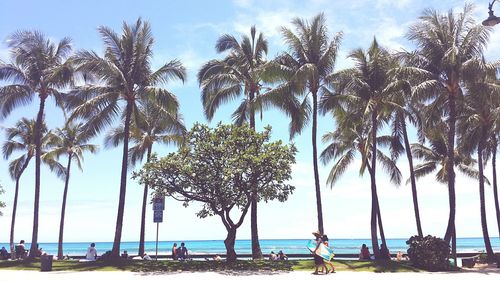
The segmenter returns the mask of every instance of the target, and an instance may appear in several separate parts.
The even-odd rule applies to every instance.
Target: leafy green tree
[[[459,138],[459,145],[465,152],[470,153],[477,152],[479,184],[480,206],[481,221],[483,236],[488,261],[495,261],[496,258],[492,248],[489,236],[487,223],[484,184],[484,166],[490,154],[487,147],[489,138],[496,133],[496,126],[500,119],[500,87],[494,83],[496,79],[495,74],[495,67],[486,63],[480,63],[482,69],[487,69],[490,71],[482,71],[478,70],[468,75],[466,83],[467,95],[465,96],[464,109],[459,116],[458,128]]]
[[[324,95],[321,102],[321,108],[323,112],[335,111],[338,105],[330,100],[337,98],[339,103],[345,107],[345,113],[363,124],[359,124],[371,134],[367,139],[366,145],[370,146],[371,152],[362,154],[362,166],[370,165],[371,192],[372,198],[371,234],[374,253],[379,258],[377,242],[377,223],[379,224],[381,237],[385,240],[382,224],[376,184],[376,165],[378,157],[377,141],[379,128],[387,122],[394,107],[394,98],[398,93],[398,88],[393,85],[394,77],[390,73],[397,65],[397,61],[374,39],[368,50],[357,49],[351,52],[349,56],[355,63],[354,67],[340,71],[328,77],[329,83],[335,88],[336,94],[343,97],[334,96],[330,92]],[[350,126],[345,130],[351,130]]]
[[[150,162],[154,143],[169,144],[173,144],[177,145],[182,143],[185,132],[185,127],[183,123],[182,117],[178,112],[178,108],[170,109],[170,112],[158,107],[153,102],[147,101],[140,104],[132,121],[130,132],[130,141],[134,144],[129,150],[129,165],[134,166],[146,156],[146,161]],[[142,201],[142,208],[140,236],[138,255],[143,257],[144,253],[146,214],[148,194],[149,189],[147,183],[144,186],[144,193]],[[118,127],[109,131],[105,138],[105,144],[109,147],[115,147],[123,142],[124,134],[123,127]]]
[[[178,108],[178,101],[174,94],[159,86],[173,80],[178,79],[184,82],[186,78],[186,72],[180,61],[172,60],[155,71],[151,69],[153,39],[150,24],[139,19],[132,26],[124,22],[121,36],[109,28],[101,26],[98,30],[105,45],[104,57],[92,51],[78,51],[73,60],[79,72],[83,72],[88,80],[98,79],[98,83],[90,83],[73,91],[67,100],[68,107],[73,109],[72,118],[83,118],[88,122],[85,129],[96,135],[110,125],[121,113],[124,128],[122,165],[121,170],[119,198],[115,234],[112,251],[112,257],[119,257],[125,204],[127,177],[129,141],[132,116],[138,112],[137,105],[146,99],[153,100],[158,107],[168,111],[169,108]]]
[[[58,105],[62,105],[63,94],[59,91],[72,84],[73,70],[70,61],[66,59],[71,51],[71,42],[70,38],[64,38],[58,43],[53,42],[37,31],[18,31],[10,36],[7,42],[12,56],[12,63],[0,63],[0,80],[5,81],[5,86],[0,87],[0,118],[5,118],[17,107],[31,103],[36,96],[40,101],[36,122],[34,138],[35,148],[35,184],[33,229],[30,252],[30,258],[34,258],[37,251],[40,189],[41,174],[40,170],[42,151],[42,126],[44,120],[45,102],[49,97],[53,97]]]
[[[324,230],[320,184],[318,167],[317,138],[318,108],[319,98],[324,94],[329,92],[327,77],[333,73],[339,46],[342,38],[342,33],[337,33],[330,41],[326,24],[326,19],[323,13],[320,13],[309,22],[299,18],[292,19],[292,23],[295,28],[295,32],[285,27],[281,27],[281,32],[289,51],[280,55],[270,63],[265,72],[266,82],[279,83],[275,88],[268,93],[271,97],[269,102],[275,104],[291,116],[290,135],[292,137],[302,132],[312,118],[312,148],[313,166],[316,198],[318,229],[322,234]]]
[[[451,9],[446,15],[432,9],[426,9],[415,24],[410,27],[407,38],[418,46],[416,50],[408,55],[410,66],[402,68],[406,74],[419,79],[419,84],[415,87],[414,92],[418,99],[427,102],[434,111],[441,112],[441,116],[447,117],[448,126],[447,137],[447,159],[450,163],[445,166],[448,170],[446,171],[448,183],[450,214],[444,240],[449,243],[452,236],[456,237],[455,232],[455,214],[456,210],[455,195],[455,143],[457,111],[457,104],[462,99],[463,91],[461,86],[465,74],[473,65],[474,60],[481,57],[488,40],[490,29],[475,23],[473,16],[473,5],[466,4],[462,13],[455,13]],[[441,118],[429,118],[428,122],[441,122]],[[432,114],[428,116],[436,116]]]
[[[198,79],[202,92],[202,101],[207,119],[211,120],[219,106],[240,96],[244,96],[241,103],[233,114],[234,124],[241,125],[244,123],[249,122],[250,127],[255,130],[255,112],[260,111],[262,117],[262,104],[258,98],[262,89],[261,73],[266,63],[266,56],[268,48],[268,43],[261,32],[256,38],[256,28],[253,26],[250,31],[250,37],[243,35],[240,43],[234,36],[227,34],[220,36],[216,44],[216,49],[218,53],[229,52],[225,58],[220,60],[211,60],[202,66],[198,74]],[[258,238],[257,211],[257,195],[255,190],[251,206],[251,223],[252,257],[255,259],[262,258],[262,254]]]
[[[71,168],[71,165],[74,161],[82,172],[83,153],[87,152],[96,153],[98,148],[96,145],[90,144],[87,142],[94,136],[84,129],[84,123],[78,123],[76,124],[67,120],[63,128],[58,128],[51,134],[50,139],[51,150],[45,155],[53,159],[58,159],[62,156],[67,157],[67,164],[65,168],[65,181],[61,211],[58,246],[58,259],[62,260],[64,256],[63,253],[63,240],[65,216],[67,198]]]
[[[281,141],[270,142],[270,127],[266,128],[264,132],[258,133],[247,126],[223,125],[219,124],[217,128],[211,129],[204,125],[195,124],[193,128],[187,135],[185,145],[181,147],[177,153],[172,153],[160,159],[153,158],[139,173],[134,175],[140,179],[142,183],[146,183],[154,190],[156,195],[166,195],[183,202],[186,206],[193,201],[203,203],[202,209],[196,214],[202,218],[215,215],[220,217],[227,231],[227,236],[224,241],[226,248],[228,262],[235,261],[237,257],[234,247],[237,229],[241,226],[251,204],[253,188],[257,187],[258,200],[266,201],[277,199],[282,202],[286,200],[295,188],[285,182],[291,179],[291,166],[295,161],[296,150],[294,146],[283,145]],[[234,219],[236,213],[238,217]]]
[[[23,152],[20,156],[16,158],[9,163],[9,173],[12,179],[16,182],[15,186],[11,224],[10,237],[10,246],[11,254],[15,255],[14,244],[14,234],[19,190],[21,177],[35,154],[35,140],[34,142],[36,121],[25,118],[22,118],[12,127],[5,128],[7,140],[2,147],[2,151],[4,159],[8,159],[16,152]],[[52,159],[45,157],[50,138],[50,134],[44,122],[41,129],[42,137],[42,162],[48,165],[50,169],[56,173],[60,177],[65,175],[64,167]]]

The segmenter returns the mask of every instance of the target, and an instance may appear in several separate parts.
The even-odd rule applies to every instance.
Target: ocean
[[[180,245],[181,242],[185,242],[186,246],[191,254],[225,254],[225,248],[223,240],[206,240],[184,241],[159,241],[159,254],[169,254],[173,243]],[[276,252],[281,250],[285,253],[303,253],[305,254],[310,253],[306,247],[309,239],[260,239],[261,251],[266,254],[272,251]],[[363,242],[371,249],[371,239],[331,239],[330,243],[336,253],[357,254]],[[482,238],[457,238],[457,252],[477,252],[484,251],[484,243]],[[71,243],[64,243],[64,254],[72,256],[85,254],[90,242],[85,242]],[[407,248],[406,239],[387,239],[388,248],[393,252],[402,251],[406,252]],[[237,240],[235,246],[236,252],[240,254],[251,254],[251,240]],[[138,241],[134,242],[121,242],[121,251],[127,250],[130,256],[138,253]],[[46,252],[53,255],[57,255],[57,243],[40,243],[39,246]],[[97,251],[99,255],[112,249],[112,242],[95,242]],[[144,244],[146,253],[154,255],[156,243],[155,241],[148,241]],[[500,237],[491,238],[492,247],[495,252],[500,252]],[[4,246],[9,250],[8,243],[0,243],[0,247]]]

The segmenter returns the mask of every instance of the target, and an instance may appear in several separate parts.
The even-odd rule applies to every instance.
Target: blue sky
[[[228,0],[224,1],[94,1],[33,1],[3,1],[0,13],[0,59],[7,61],[10,57],[4,41],[13,31],[27,29],[39,29],[55,41],[67,36],[73,39],[74,49],[90,49],[102,53],[102,43],[96,30],[99,25],[109,26],[119,32],[123,21],[131,22],[141,17],[151,23],[155,40],[153,65],[158,66],[175,58],[180,59],[188,69],[188,80],[186,84],[172,83],[167,87],[178,96],[187,128],[195,122],[207,122],[203,115],[196,73],[201,65],[208,60],[219,57],[214,50],[215,40],[224,33],[236,35],[249,32],[250,26],[254,25],[268,37],[270,45],[268,57],[271,58],[285,49],[279,33],[279,26],[289,26],[293,17],[310,18],[322,11],[326,15],[330,34],[342,31],[344,35],[336,68],[341,69],[353,65],[345,56],[354,48],[367,48],[375,35],[381,45],[394,49],[414,49],[404,37],[407,29],[425,8],[433,8],[443,11],[463,8],[464,1],[380,0],[335,1],[321,0],[285,1]],[[100,136],[92,141],[102,147],[98,155],[86,155],[82,172],[73,169],[66,216],[65,241],[111,241],[114,233],[119,186],[121,149],[104,149]],[[292,182],[298,188],[286,203],[273,202],[260,205],[259,228],[261,238],[306,238],[316,227],[315,201],[310,142],[310,128],[293,140],[299,149]],[[333,238],[369,238],[370,200],[368,175],[360,178],[355,164],[332,189],[324,185],[330,166],[320,168],[324,207],[325,231]],[[187,208],[171,200],[167,200],[165,222],[160,225],[160,239],[225,239],[225,229],[218,218],[198,219],[195,215],[197,208],[196,203]],[[388,237],[408,237],[415,233],[410,186],[395,187],[381,171],[378,176],[379,195],[385,230]],[[446,187],[435,182],[431,176],[420,180],[418,184],[424,232],[440,236],[444,234],[448,213]],[[57,241],[63,183],[44,168],[42,178],[39,239],[43,242]],[[457,234],[462,237],[476,237],[481,235],[477,186],[475,182],[460,175],[457,178]],[[34,168],[32,163],[22,178],[15,238],[30,240],[33,204]],[[124,241],[138,241],[142,189],[135,181],[128,180],[123,236]],[[2,198],[8,205],[0,219],[0,242],[8,241],[14,185],[7,173],[8,162],[2,159],[0,163],[0,182],[6,191]],[[273,138],[288,141],[288,121],[283,114],[270,110],[257,122],[260,128],[268,124],[273,127]],[[12,126],[21,117],[34,118],[39,104],[34,103],[30,106],[19,108],[0,123],[4,127]],[[493,30],[486,55],[487,59],[498,59],[500,55],[500,26]],[[487,188],[487,206],[490,235],[497,236],[491,188]],[[47,123],[51,129],[62,125],[63,115],[50,104],[46,113]],[[231,122],[230,115],[236,103],[221,107],[211,124]],[[146,240],[154,240],[155,234],[151,209],[148,205]],[[336,128],[330,118],[322,117],[319,126],[319,136]],[[487,1],[477,1],[476,16],[480,21],[487,16]],[[248,218],[238,232],[238,239],[250,238]],[[399,161],[405,179],[409,176],[405,161]],[[160,154],[173,151],[172,147],[156,147]],[[0,142],[6,140],[2,131]]]

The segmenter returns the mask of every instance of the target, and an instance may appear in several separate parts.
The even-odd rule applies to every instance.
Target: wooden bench
[[[477,255],[470,257],[466,257],[462,258],[462,267],[473,268],[478,260],[479,259],[479,255]]]

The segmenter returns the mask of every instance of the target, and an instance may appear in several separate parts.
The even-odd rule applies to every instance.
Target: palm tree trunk
[[[377,114],[375,110],[372,113],[372,145],[371,166],[370,170],[371,188],[372,205],[371,210],[371,236],[373,252],[376,259],[380,258],[378,243],[377,226],[377,220],[379,208],[378,203],[378,197],[376,187],[376,155],[377,151],[376,147],[377,125]]]
[[[41,131],[43,120],[45,103],[46,97],[45,93],[40,93],[40,104],[35,127],[35,184],[34,207],[34,211],[32,233],[31,245],[29,253],[29,258],[34,259],[37,252],[38,240],[38,229],[39,223],[38,221],[39,215],[40,185],[41,173],[40,169],[41,165]]]
[[[317,110],[318,112],[317,105],[317,91],[312,91],[313,105],[313,109],[312,116],[313,114],[312,127],[312,135],[313,157],[313,163],[315,186],[317,209],[318,229],[320,233],[324,234],[323,218],[322,209],[321,194],[319,177],[319,173],[317,159],[318,158],[317,153]]]
[[[383,227],[381,215],[380,206],[378,198],[378,194],[376,197],[377,207],[377,217],[378,225],[380,233],[382,243],[386,245],[387,245],[386,242],[385,233]]]
[[[120,253],[120,247],[122,231],[125,202],[126,189],[127,179],[128,155],[128,151],[130,130],[130,123],[133,107],[132,101],[127,101],[126,114],[124,129],[123,154],[122,160],[121,175],[120,189],[118,209],[117,216],[115,234],[112,250],[111,256],[117,258],[119,257]]]
[[[145,249],[145,228],[146,216],[146,212],[148,193],[148,186],[149,185],[145,184],[144,189],[142,207],[141,223],[140,236],[138,255],[142,257],[144,255]],[[152,149],[152,145],[148,147],[147,156],[147,162],[149,162],[151,157]]]
[[[496,214],[497,223],[499,235],[500,238],[500,207],[498,193],[497,179],[496,168],[496,163],[497,145],[497,141],[495,136],[493,140],[492,159],[492,176],[493,186],[494,198]]]
[[[494,261],[495,257],[494,253],[492,249],[488,231],[486,214],[485,199],[484,182],[483,157],[482,157],[484,147],[485,133],[479,141],[478,148],[477,154],[478,152],[479,183],[480,205],[481,223],[483,235],[487,256],[487,261]]]
[[[447,167],[448,180],[449,198],[449,206],[450,210],[448,224],[444,239],[448,243],[450,243],[451,235],[452,237],[455,227],[455,214],[456,210],[455,185],[455,175],[454,168],[455,162],[454,158],[455,140],[455,128],[456,118],[455,97],[455,93],[448,93],[449,115],[448,121],[449,129],[447,137],[448,139],[448,147],[447,156],[448,160]]]
[[[10,239],[10,245],[11,259],[15,259],[16,257],[15,247],[14,242],[14,236],[15,222],[17,210],[19,186],[20,179],[23,173],[27,167],[32,157],[28,156],[25,160],[22,167],[19,172],[16,176],[16,181],[15,194],[13,204],[13,210],[11,222]]]
[[[257,183],[255,179],[252,179],[253,183],[252,184],[253,189],[252,191],[251,214],[251,229],[252,251],[252,259],[262,259],[263,255],[260,246],[258,234],[258,228],[257,203],[258,205],[257,196],[258,196],[257,191]],[[254,93],[250,91],[249,98],[251,102],[249,118],[250,120],[250,126],[255,132],[255,113],[252,102],[254,101]]]
[[[416,223],[418,236],[423,237],[423,233],[421,223],[419,211],[417,191],[416,182],[413,165],[413,160],[410,145],[406,128],[406,123],[403,118],[402,126],[405,149],[407,158],[410,172],[410,179],[412,192],[412,196]]]
[[[66,174],[65,185],[63,194],[63,198],[61,210],[60,227],[59,233],[58,248],[58,259],[61,260],[63,259],[63,237],[64,229],[65,213],[67,197],[68,190],[69,184],[70,172],[72,157],[72,156],[71,152],[68,156],[68,160]]]

